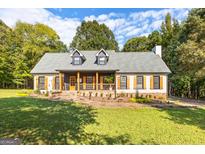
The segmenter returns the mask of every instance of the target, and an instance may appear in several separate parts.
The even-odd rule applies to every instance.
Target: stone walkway
[[[183,98],[175,97],[171,96],[171,98],[170,96],[168,100],[171,102],[175,102],[173,103],[184,106],[188,106],[192,107],[195,106],[205,108],[205,100],[199,100],[191,99]]]

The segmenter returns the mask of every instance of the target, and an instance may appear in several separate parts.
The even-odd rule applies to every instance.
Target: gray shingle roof
[[[107,64],[105,65],[98,65],[95,63],[96,57],[96,53],[99,51],[79,51],[86,57],[86,61],[81,65],[72,65],[71,61],[72,63],[71,53],[46,53],[31,71],[31,73],[35,74],[36,73],[57,73],[59,69],[60,70],[69,71],[75,71],[79,70],[84,71],[115,71],[115,70],[120,72],[127,73],[160,73],[170,73],[169,69],[161,58],[157,55],[152,52],[122,52],[106,51],[109,55],[109,59]]]

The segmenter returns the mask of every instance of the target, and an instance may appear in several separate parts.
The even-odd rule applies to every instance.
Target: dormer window
[[[104,65],[108,62],[109,56],[107,53],[107,51],[106,53],[104,49],[101,49],[96,55],[96,60],[98,65]]]
[[[81,63],[81,57],[80,56],[78,57],[73,57],[73,64],[76,65],[80,65]]]
[[[106,57],[99,57],[98,60],[98,64],[103,65],[106,63]]]
[[[72,59],[72,64],[75,65],[80,65],[86,60],[83,54],[81,53],[76,49],[71,55]]]

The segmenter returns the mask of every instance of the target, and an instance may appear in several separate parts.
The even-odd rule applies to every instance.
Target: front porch
[[[115,91],[116,89],[116,77],[115,72],[60,72],[59,75],[59,85],[60,91],[98,91],[103,90]]]

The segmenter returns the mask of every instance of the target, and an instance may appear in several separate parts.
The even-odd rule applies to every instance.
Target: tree
[[[149,50],[149,41],[147,37],[143,36],[144,37],[137,37],[129,39],[125,44],[123,50],[121,51],[128,52],[145,52]]]
[[[162,39],[161,35],[159,31],[156,30],[154,31],[150,34],[148,35],[148,39],[149,43],[147,44],[149,44],[149,48],[147,49],[151,50],[157,45],[161,45],[162,41]]]
[[[161,29],[161,43],[163,48],[162,49],[162,57],[165,62],[171,70],[172,71],[172,75],[170,77],[175,74],[179,65],[178,56],[178,50],[176,50],[180,44],[180,41],[179,41],[181,29],[182,29],[177,20],[171,18],[171,16],[169,13],[165,16],[165,20],[166,21],[162,22]]]
[[[65,45],[60,41],[60,38],[54,30],[47,26],[43,24],[38,23],[33,25],[31,24],[21,22],[17,22],[15,29],[14,27],[14,32],[18,38],[21,45],[19,53],[20,51],[24,56],[25,59],[23,60],[27,61],[27,65],[29,69],[32,69],[34,66],[39,60],[43,55],[44,53],[49,52],[65,52],[67,49]]]
[[[13,87],[15,86],[20,87],[24,86],[31,87],[32,85],[28,86],[32,81],[32,77],[30,73],[31,70],[34,66],[39,60],[45,52],[65,52],[67,49],[65,45],[61,42],[59,37],[54,30],[47,26],[39,23],[33,25],[27,23],[17,22],[13,30],[7,26],[7,25],[0,20],[0,78],[0,87]]]
[[[184,96],[188,97],[197,98],[205,96],[205,91],[202,90],[205,88],[205,44],[205,17],[204,19],[205,13],[204,9],[192,9],[189,13],[188,18],[183,22],[180,25],[177,20],[171,18],[170,14],[167,14],[165,18],[165,22],[163,22],[161,27],[161,31],[163,50],[162,55],[163,59],[168,66],[171,70],[173,74],[170,74],[170,78],[172,90],[174,95],[180,96]]]
[[[23,84],[24,88],[28,87],[28,85],[27,81],[31,78],[32,78],[32,75],[30,74],[30,70],[27,65],[26,60],[25,62],[23,57],[20,57],[24,55],[19,55],[21,56],[15,56],[15,58],[19,58],[15,60],[16,62],[14,70],[12,71],[13,73],[13,83],[17,85],[17,88],[20,88]]]
[[[118,45],[115,39],[113,32],[104,24],[100,24],[96,21],[95,20],[93,21],[89,21],[87,22],[83,21],[79,27],[78,26],[77,31],[70,45],[71,50],[73,48],[75,48],[81,50],[98,50],[102,48],[106,50],[114,50],[118,51]]]
[[[0,85],[1,87],[5,87],[12,83],[12,68],[16,65],[12,65],[12,55],[13,51],[11,50],[13,45],[12,44],[13,37],[12,34],[12,29],[7,26],[4,22],[0,20],[0,54]]]
[[[205,21],[204,17],[205,15],[205,11],[201,9],[194,9],[189,13],[188,17],[183,26],[182,37],[181,36],[183,42],[182,43],[178,48],[180,65],[181,66],[180,70],[184,72],[186,72],[186,74],[190,76],[192,83],[191,88],[193,97],[198,98],[200,97],[201,91],[205,86]]]

